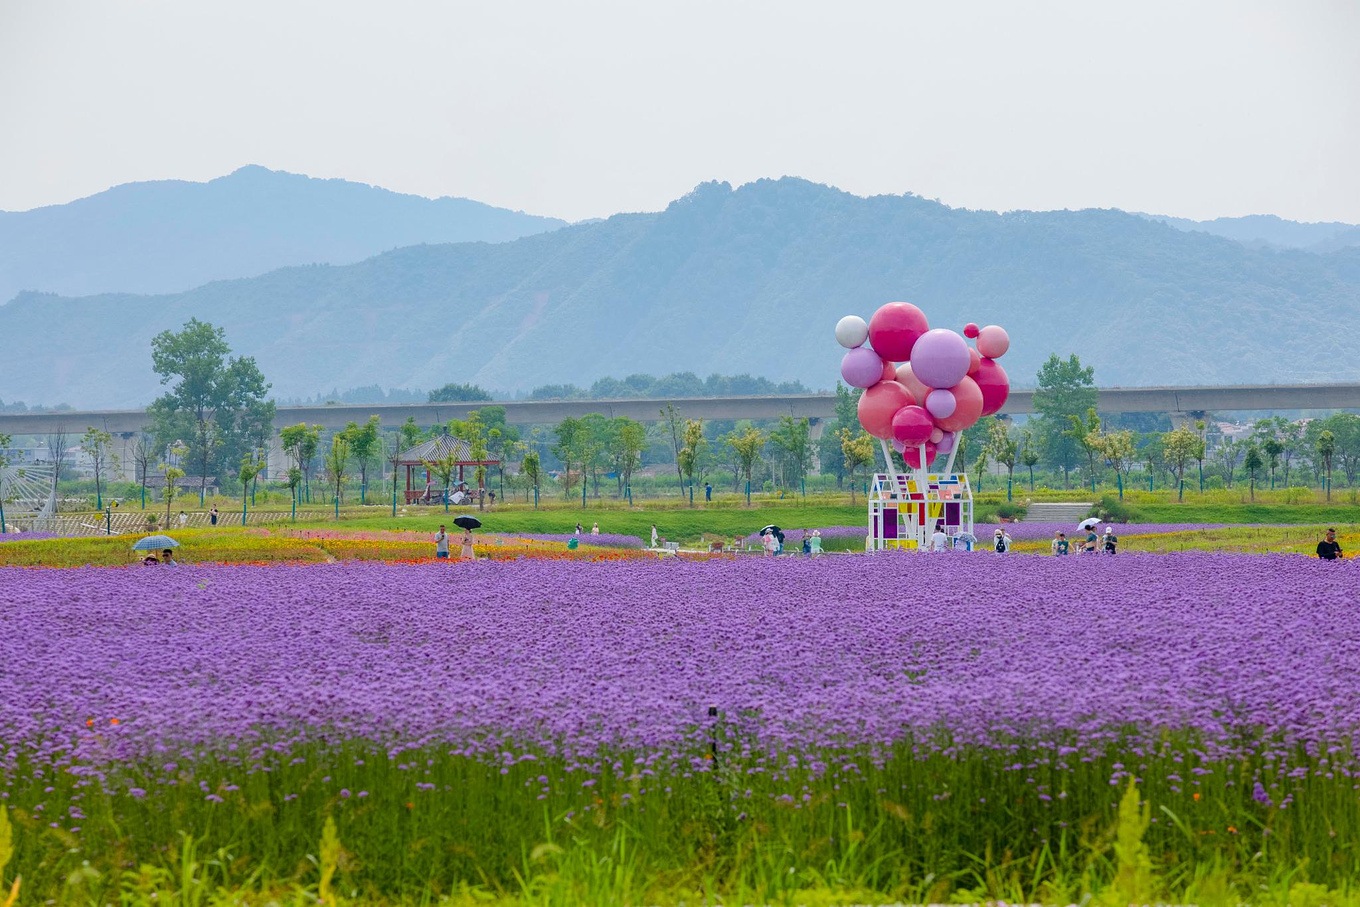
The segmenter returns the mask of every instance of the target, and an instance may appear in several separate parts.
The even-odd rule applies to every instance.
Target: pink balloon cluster
[[[922,310],[908,302],[890,302],[879,308],[868,322],[851,314],[839,320],[835,330],[837,341],[848,350],[841,363],[841,375],[847,384],[864,389],[858,405],[859,422],[870,435],[890,441],[912,469],[928,465],[936,455],[951,451],[959,434],[982,417],[999,412],[1009,394],[1008,376],[997,361],[1009,348],[1009,337],[1001,326],[966,324],[963,337],[948,329],[931,329]],[[921,464],[920,446],[924,445],[926,462]],[[975,340],[976,348],[970,347],[964,337]]]

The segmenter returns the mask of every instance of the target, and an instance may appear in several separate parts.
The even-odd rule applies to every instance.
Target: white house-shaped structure
[[[928,474],[917,470],[907,474],[878,474],[873,477],[868,498],[869,528],[869,547],[874,551],[888,549],[925,550],[937,524],[942,524],[944,532],[953,539],[965,534],[971,537],[973,533],[973,499],[966,474]]]

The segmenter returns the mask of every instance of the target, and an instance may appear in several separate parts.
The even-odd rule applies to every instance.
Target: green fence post
[[[2,535],[6,532],[3,505],[3,499],[0,497],[0,535]]]
[[[96,510],[100,510],[104,509],[102,502],[102,491],[97,489],[97,495]]]
[[[582,474],[582,508],[583,510],[587,508],[586,496],[587,490],[587,484],[585,475],[583,469]]]
[[[694,490],[692,482],[689,489],[690,506],[693,507],[694,501]]]
[[[339,518],[338,507],[339,509],[339,498],[337,494],[334,498],[334,502],[335,518],[337,522]]]
[[[1007,498],[1008,502],[1013,501],[1012,492],[1012,478],[1008,475],[1007,494]]]
[[[243,493],[243,500],[242,523],[243,528],[246,527],[248,520],[248,498]]]
[[[106,536],[111,534],[111,509],[106,511]]]
[[[1154,483],[1153,474],[1150,470],[1148,475],[1149,483],[1149,490],[1150,492],[1154,491]]]
[[[801,480],[801,493],[803,498],[806,499],[806,480],[804,476]]]
[[[1203,494],[1204,490],[1204,480],[1202,462],[1199,466],[1199,477],[1200,493]]]
[[[626,495],[629,506],[633,506],[631,491],[631,485],[627,485],[625,491],[626,489]]]
[[[142,503],[141,506],[142,510],[146,510],[146,490],[144,485],[141,490]]]
[[[534,499],[534,509],[537,510],[539,505],[539,489],[537,485],[533,485]]]
[[[395,518],[397,509],[397,492],[394,486],[392,493],[392,517]]]
[[[1122,476],[1117,474],[1117,482],[1119,498],[1122,502],[1123,497]]]
[[[366,482],[361,484],[361,506],[366,504]]]
[[[750,506],[751,502],[751,484],[749,480],[745,483],[745,490],[747,505]]]
[[[295,522],[296,520],[296,511],[297,497],[295,494],[292,499],[292,521]]]

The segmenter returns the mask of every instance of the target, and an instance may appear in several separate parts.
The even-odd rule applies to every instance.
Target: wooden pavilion
[[[443,487],[436,487],[433,472],[425,463],[447,460],[451,456],[457,465],[457,483],[464,483],[464,468],[481,466],[492,467],[500,465],[497,459],[474,460],[468,441],[443,434],[400,453],[397,460],[397,467],[405,467],[406,473],[405,501],[409,504],[421,501],[429,494],[429,503],[442,503]],[[424,482],[413,486],[415,470],[424,470]]]

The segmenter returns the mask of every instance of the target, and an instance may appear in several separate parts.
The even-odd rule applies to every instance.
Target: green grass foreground
[[[1272,762],[1251,758],[1228,764],[1199,764],[1191,740],[1166,741],[1153,752],[1129,745],[1094,758],[1061,757],[1052,749],[916,754],[903,745],[878,765],[864,755],[825,756],[827,765],[775,757],[640,763],[625,753],[580,767],[552,757],[495,765],[433,750],[388,755],[380,748],[356,744],[241,759],[129,765],[104,772],[108,793],[94,774],[36,773],[21,760],[7,782],[0,822],[0,870],[6,890],[22,875],[20,903],[105,904],[329,903],[688,904],[970,903],[993,899],[1017,903],[1181,903],[1360,904],[1360,813],[1352,778],[1301,752],[1290,761],[1309,769],[1305,777],[1277,777]],[[1256,773],[1293,795],[1283,807],[1254,801],[1251,781]],[[1136,788],[1120,766],[1139,767]]]

